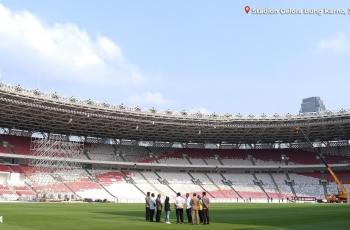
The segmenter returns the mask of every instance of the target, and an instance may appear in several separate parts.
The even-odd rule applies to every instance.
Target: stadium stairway
[[[263,185],[262,181],[257,178],[254,172],[252,172],[252,176],[254,177],[254,181],[253,181],[255,185],[257,185],[266,196],[267,199],[270,199],[270,197],[264,188]],[[251,161],[252,165],[256,165],[256,161],[255,163],[253,155],[248,155],[249,160]]]
[[[205,165],[209,165],[206,159],[204,158],[201,159],[204,161]]]
[[[176,194],[178,193],[172,188],[168,182],[164,184],[166,185],[166,186]],[[154,172],[157,176],[160,181],[162,180],[163,181],[161,176],[156,172]]]
[[[81,196],[76,193],[69,185],[68,187],[68,184],[63,181],[62,180],[62,184],[70,191],[77,197],[81,199]]]
[[[255,161],[254,160],[252,155],[248,155],[249,160],[251,161],[252,165],[256,165]]]
[[[118,154],[118,150],[119,146],[116,145],[112,145],[113,149],[113,153],[116,160],[117,159],[117,155],[120,155]]]
[[[226,196],[225,194],[222,190],[215,182],[207,173],[204,173],[204,174],[209,180],[218,190],[223,196],[223,197],[227,197]]]
[[[231,181],[230,185],[226,185],[230,187],[230,189],[236,193],[238,197],[240,197],[244,202],[244,199],[242,195],[233,187],[232,183]],[[224,175],[222,175],[224,174],[220,172],[219,174],[220,174],[224,181],[228,181]]]
[[[278,186],[278,185],[275,180],[272,174],[270,173],[268,173],[276,189],[276,191],[278,191],[280,197],[282,197],[282,194]]]
[[[193,163],[188,156],[189,155],[183,154],[183,158],[188,161],[190,165],[193,165]]]
[[[141,176],[154,190],[158,192],[158,194],[162,194],[162,192],[152,183],[151,183],[143,173],[139,171],[140,172],[138,172]]]
[[[13,186],[15,187],[9,186],[9,189],[14,193],[21,197],[23,195],[28,195],[28,191],[30,195],[37,194],[36,190],[25,180],[23,180],[24,186],[20,186],[22,191],[18,191],[17,188],[19,186]],[[7,166],[8,168],[10,173],[19,173],[23,175],[24,175],[25,179],[31,181],[29,177],[22,171],[19,165],[9,165]],[[23,192],[24,189],[24,194]]]
[[[263,185],[262,181],[257,178],[254,172],[253,171],[252,175],[254,179],[253,183],[259,187],[261,191],[265,194],[267,199],[270,199],[270,197],[263,187]]]
[[[146,192],[144,191],[139,187],[137,185],[133,179],[132,177],[128,176],[126,172],[122,171],[121,172],[124,176],[124,180],[128,183],[130,183],[138,190],[143,194],[146,196]]]
[[[84,151],[83,152],[85,156],[86,156],[88,160],[93,160],[91,158],[88,154],[88,152]]]
[[[113,147],[113,151],[115,155],[115,157],[118,153],[119,146],[117,145],[112,145]],[[122,154],[119,154],[119,156],[124,162],[128,162],[128,160],[127,160],[122,152],[119,152]]]
[[[24,177],[25,178],[24,183],[30,190],[36,194],[37,194],[37,192],[33,185],[31,184],[35,184],[34,183],[31,178],[27,175],[26,171],[21,169],[20,165],[11,165],[10,167],[13,172],[16,172],[22,174]],[[27,182],[29,181],[30,183]]]
[[[193,177],[193,176],[189,171],[188,174],[192,179],[200,182],[201,183],[196,183],[192,182],[195,184],[199,186],[201,186],[199,187],[213,198],[215,198],[215,196],[213,195],[207,190],[203,187],[201,181],[198,179]]]
[[[158,158],[153,159],[155,160],[155,162],[159,164],[160,163]]]
[[[30,185],[27,181],[24,181],[25,184],[27,188],[28,188],[35,194],[37,194],[37,192],[35,188]]]
[[[59,182],[71,192],[77,197],[81,199],[81,196],[79,195],[66,183],[65,182],[64,180],[58,181],[54,176],[50,174],[50,177],[52,177],[52,179]]]
[[[221,155],[215,155],[215,157],[220,164],[220,165],[224,165],[224,164],[220,156]]]
[[[290,183],[287,183],[289,185],[294,196],[296,197],[297,195],[293,186],[292,182],[288,173],[287,171],[285,174],[287,179],[288,180],[286,181]]]
[[[85,169],[86,173],[90,176],[88,177],[90,181],[97,183],[101,188],[114,198],[117,199],[118,199],[115,195],[110,192],[99,180],[98,178],[93,175],[92,174],[89,170],[88,172],[88,169]]]

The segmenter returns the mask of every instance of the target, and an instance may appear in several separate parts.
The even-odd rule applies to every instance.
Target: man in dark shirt
[[[210,201],[208,197],[206,196],[206,192],[203,192],[202,195],[203,211],[203,224],[209,224],[209,209]]]
[[[188,221],[188,223],[192,223],[192,211],[191,202],[191,198],[189,197],[189,193],[186,193],[185,203],[186,205],[186,213]]]
[[[163,205],[162,207],[161,196],[161,194],[158,194],[156,201],[156,222],[160,222],[161,215],[162,209]]]
[[[145,207],[146,211],[145,215],[146,221],[149,221],[150,219],[150,207],[149,209],[150,205],[149,207],[150,199],[150,192],[147,192],[147,194],[145,198]]]

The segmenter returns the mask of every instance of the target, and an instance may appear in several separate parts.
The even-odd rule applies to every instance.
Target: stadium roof
[[[176,113],[171,111],[158,112],[153,108],[147,111],[143,111],[139,107],[133,108],[128,108],[123,105],[115,106],[105,103],[100,103],[90,100],[80,101],[72,97],[60,97],[56,93],[45,94],[37,90],[27,90],[20,87],[0,84],[0,127],[4,128],[26,130],[33,132],[40,132],[93,137],[148,141],[196,143],[230,143],[234,144],[245,143],[274,143],[278,142],[289,143],[297,141],[303,141],[301,134],[293,133],[293,127],[300,126],[307,134],[312,141],[350,140],[350,112],[343,109],[338,112],[315,113],[294,115],[289,114],[283,115],[276,114],[269,116],[264,114],[259,116],[251,115],[247,116],[226,114],[222,115],[213,114],[209,115],[199,114],[189,114],[185,112]]]

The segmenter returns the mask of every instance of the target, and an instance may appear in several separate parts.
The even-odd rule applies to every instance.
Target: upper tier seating
[[[184,157],[185,154],[193,164],[207,164],[218,165],[221,163],[216,158],[218,156],[225,165],[252,165],[251,161],[248,157],[249,155],[253,157],[253,161],[258,165],[275,165],[286,164],[281,159],[282,155],[286,155],[288,164],[320,164],[321,162],[313,152],[297,149],[245,149],[203,149],[187,148],[183,149],[179,148],[150,147],[134,146],[113,145],[107,144],[90,144],[86,143],[84,146],[86,154],[82,153],[76,156],[81,159],[86,159],[90,158],[94,160],[119,161],[130,161],[155,163],[157,162],[171,164],[190,164]],[[9,147],[0,146],[0,153],[30,154],[30,148],[31,138],[27,137],[15,136],[0,134],[0,140],[9,144]],[[326,159],[330,164],[343,163],[350,163],[350,155],[335,156],[333,152],[340,152],[338,148],[324,150]],[[341,154],[350,153],[350,148],[341,147]],[[60,156],[59,151],[56,156]]]
[[[29,155],[30,153],[30,145],[31,141],[30,137],[25,137],[6,135],[0,134],[0,140],[7,142],[10,146],[11,147],[5,147],[1,145],[0,146],[0,153],[11,153]]]

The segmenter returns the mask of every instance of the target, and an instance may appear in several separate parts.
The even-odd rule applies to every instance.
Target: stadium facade
[[[46,94],[36,90],[28,90],[21,87],[1,84],[0,89],[0,186],[0,196],[2,200],[16,199],[97,199],[124,202],[142,202],[145,192],[151,191],[165,195],[174,196],[176,192],[190,192],[207,191],[213,200],[219,202],[266,201],[283,202],[294,197],[312,197],[323,200],[328,193],[337,193],[337,187],[333,180],[326,172],[326,168],[313,153],[311,147],[300,133],[294,131],[293,127],[299,127],[304,130],[314,146],[320,149],[324,157],[330,162],[344,184],[349,185],[350,149],[350,112],[343,109],[337,112],[326,111],[317,113],[260,115],[247,115],[190,114],[186,112],[158,111],[154,108],[146,111],[138,107],[130,108],[123,105],[115,106],[90,100],[81,101],[71,97],[61,97],[55,93]]]

